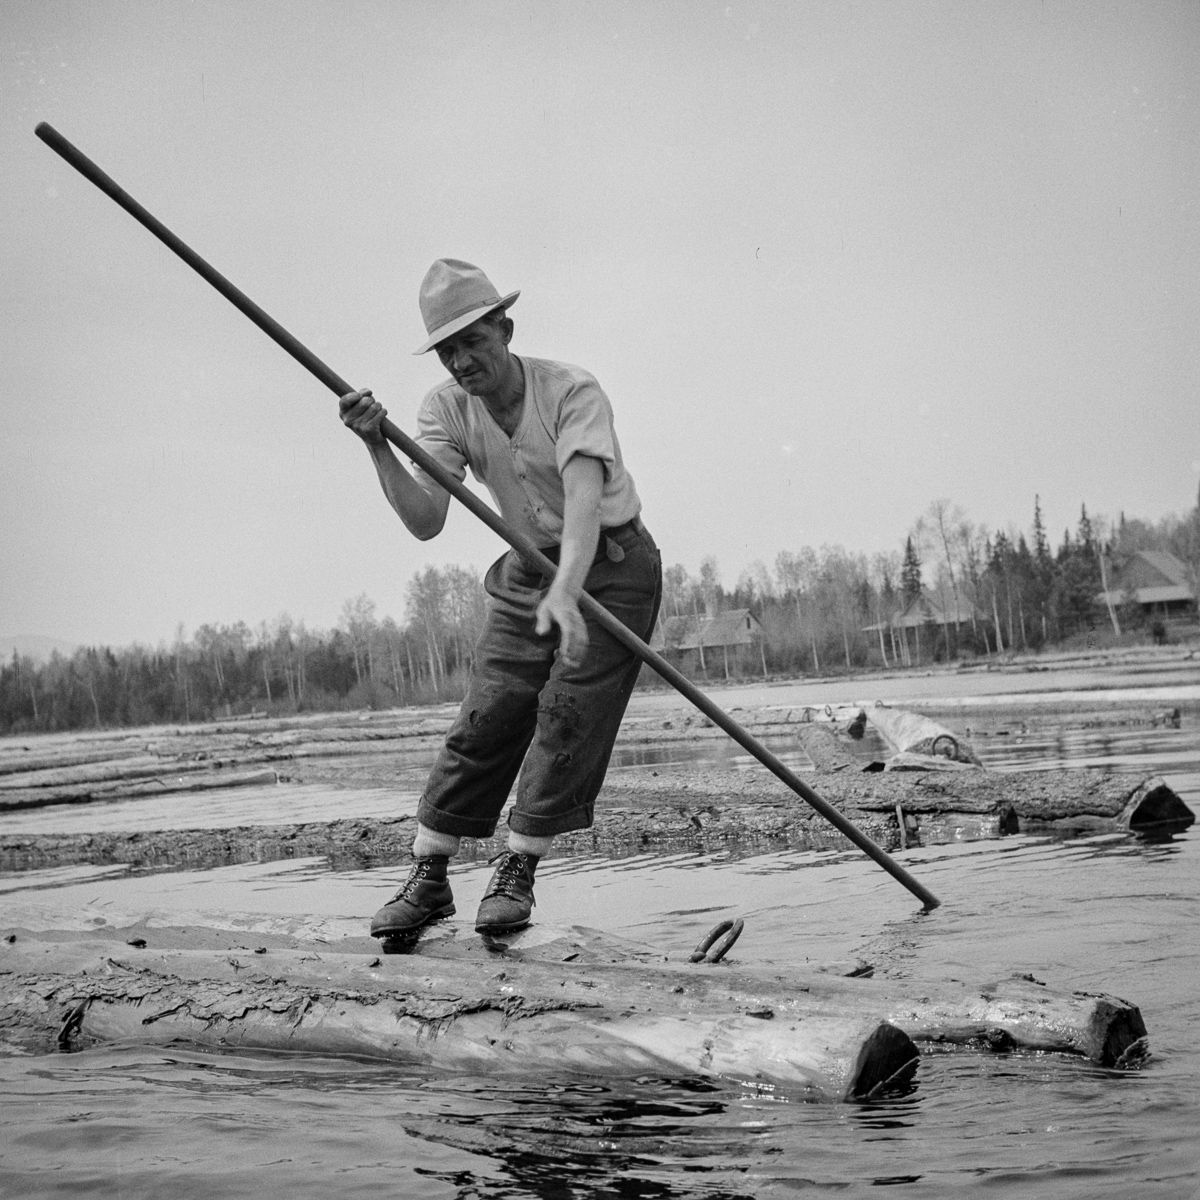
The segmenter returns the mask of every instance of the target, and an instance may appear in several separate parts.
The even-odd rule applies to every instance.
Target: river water
[[[680,956],[720,919],[741,915],[747,926],[730,959],[796,966],[865,957],[883,978],[984,980],[1027,972],[1057,987],[1109,992],[1139,1004],[1149,1031],[1153,1056],[1141,1070],[1121,1074],[1060,1056],[945,1054],[924,1057],[910,1093],[871,1105],[787,1102],[716,1083],[654,1077],[621,1083],[567,1075],[515,1083],[374,1062],[118,1045],[47,1057],[0,1053],[0,1197],[47,1197],[425,1197],[482,1198],[855,1196],[884,1185],[916,1197],[1194,1198],[1200,1189],[1200,834],[1193,830],[1157,841],[1118,833],[958,842],[903,851],[896,856],[943,904],[928,914],[893,879],[856,851],[692,854],[612,860],[550,857],[539,870],[539,917],[555,924],[592,926]],[[247,932],[302,928],[326,937],[356,936],[396,878],[396,868],[336,872],[316,859],[159,874],[81,867],[14,875],[0,881],[0,905],[29,923],[143,920],[177,924],[202,921]],[[1086,764],[1137,775],[1161,773],[1194,811],[1200,811],[1200,731],[1190,693],[1176,689],[1130,700],[1169,707],[1184,695],[1183,725],[1116,727],[1041,721],[1046,696],[1027,696],[959,714],[985,764],[1005,771]],[[468,920],[491,872],[482,862],[455,869],[460,920]],[[384,797],[338,793],[337,810],[370,809]],[[77,822],[79,810],[41,811],[37,828]],[[739,748],[715,744],[703,751],[744,764]],[[214,795],[210,803],[223,812],[252,800]],[[754,692],[730,693],[720,702],[764,703]]]

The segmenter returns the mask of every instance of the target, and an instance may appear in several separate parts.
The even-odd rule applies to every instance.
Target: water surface
[[[1141,1071],[1120,1074],[1059,1056],[946,1054],[924,1057],[911,1093],[872,1105],[799,1103],[716,1083],[650,1077],[616,1083],[567,1075],[513,1082],[370,1062],[119,1045],[54,1056],[0,1056],[0,1195],[18,1197],[372,1197],[789,1197],[802,1193],[857,1196],[882,1185],[919,1197],[1192,1198],[1200,1187],[1200,1049],[1200,850],[1194,830],[1159,842],[1115,833],[1072,838],[1027,836],[917,848],[897,856],[943,902],[924,914],[905,890],[857,852],[674,854],[623,859],[549,858],[539,871],[539,918],[598,927],[680,957],[720,918],[743,916],[747,929],[730,958],[795,966],[865,957],[886,977],[981,980],[1027,972],[1056,986],[1110,992],[1139,1003],[1150,1032],[1153,1057]],[[246,932],[300,927],[319,937],[355,936],[396,878],[396,868],[333,872],[321,859],[155,874],[81,866],[0,879],[0,903],[8,914],[118,923],[144,917],[170,924],[198,919]],[[1022,732],[1019,714],[976,729],[975,748],[998,770],[1087,763],[1132,773],[1161,772],[1195,811],[1200,805],[1200,736],[1195,727],[1039,731],[1035,720]],[[455,870],[460,919],[469,920],[490,874],[482,862]]]

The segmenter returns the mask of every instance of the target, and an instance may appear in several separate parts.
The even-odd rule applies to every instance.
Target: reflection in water
[[[501,1086],[494,1080],[450,1084],[455,1091],[470,1098],[469,1111],[459,1115],[443,1114],[414,1122],[410,1115],[404,1123],[408,1134],[474,1153],[484,1152],[495,1159],[484,1178],[452,1173],[459,1187],[468,1180],[486,1196],[607,1196],[681,1197],[692,1195],[753,1196],[753,1191],[729,1191],[728,1181],[745,1172],[769,1131],[761,1122],[756,1130],[736,1120],[737,1097],[718,1085],[648,1076],[618,1085],[560,1081],[545,1087]],[[499,1179],[495,1173],[496,1163],[503,1164]]]

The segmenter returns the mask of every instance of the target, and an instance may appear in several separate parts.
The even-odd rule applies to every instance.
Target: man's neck
[[[523,401],[525,391],[524,374],[519,358],[510,354],[508,368],[497,390],[482,397],[489,410],[498,420],[518,409]]]

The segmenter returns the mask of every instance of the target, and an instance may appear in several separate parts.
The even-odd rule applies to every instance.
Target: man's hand
[[[379,445],[386,440],[380,431],[380,424],[387,415],[386,410],[373,396],[370,389],[349,393],[339,398],[339,409],[342,422],[365,442],[370,445]]]
[[[575,453],[563,468],[564,502],[563,529],[558,569],[545,597],[539,605],[536,614],[536,632],[540,635],[548,634],[554,624],[560,629],[560,656],[566,665],[573,668],[582,665],[588,646],[587,628],[579,609],[578,599],[595,556],[600,526],[600,505],[603,483],[603,465],[598,459]]]
[[[588,645],[587,629],[576,599],[567,595],[565,591],[552,584],[546,596],[538,606],[536,614],[536,631],[538,635],[547,635],[556,624],[560,631],[559,653],[566,665],[573,668],[582,664]]]

